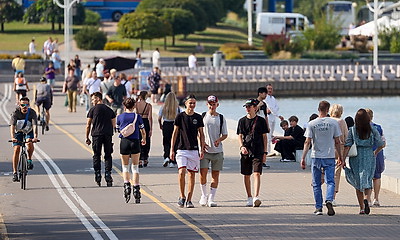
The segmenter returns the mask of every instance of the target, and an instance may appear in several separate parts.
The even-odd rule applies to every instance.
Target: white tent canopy
[[[349,35],[357,35],[372,36],[375,34],[374,27],[374,21],[372,21],[350,30],[349,31]],[[389,16],[385,16],[380,18],[377,20],[378,29],[378,33],[379,32],[386,28],[396,28],[400,29],[400,20],[393,20],[388,17]]]

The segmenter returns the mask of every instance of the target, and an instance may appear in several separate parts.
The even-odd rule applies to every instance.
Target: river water
[[[325,98],[277,98],[278,104],[280,108],[279,114],[286,119],[293,115],[299,118],[299,125],[302,126],[308,121],[309,117],[312,113],[317,113],[318,103],[322,100],[327,100],[332,104],[337,103],[342,105],[344,109],[343,118],[351,115],[354,119],[355,114],[359,108],[369,108],[373,110],[374,114],[374,122],[382,126],[387,143],[384,152],[387,159],[391,161],[400,162],[400,143],[397,139],[400,129],[400,97],[329,97]],[[230,100],[220,99],[220,105],[217,111],[223,114],[228,120],[228,126],[230,130],[236,131],[237,120],[247,113],[243,107],[245,99],[239,100]],[[196,111],[200,113],[207,110],[205,101],[198,101]],[[281,135],[284,133],[279,126],[279,118],[275,127],[275,135]]]

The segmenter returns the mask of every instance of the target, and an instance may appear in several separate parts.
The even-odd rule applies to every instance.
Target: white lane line
[[[75,205],[72,201],[65,193],[58,182],[50,168],[40,155],[35,152],[34,151],[34,155],[39,161],[47,173],[49,178],[61,197],[86,228],[95,240],[104,238],[99,234],[97,230],[88,220],[79,209]],[[104,223],[77,194],[67,180],[63,174],[61,170],[57,165],[43,150],[36,146],[35,149],[39,151],[44,157],[50,163],[57,173],[58,176],[73,198],[78,202],[79,206],[84,208],[85,210],[110,239],[115,240],[119,239],[116,236]],[[7,102],[11,97],[11,87],[8,83],[5,87],[5,96],[0,103],[2,106],[2,110],[0,112],[4,120],[7,122],[7,118],[5,114],[7,112],[5,108]]]
[[[84,201],[75,191],[65,177],[61,170],[57,165],[43,150],[36,146],[35,149],[36,149],[42,154],[55,170],[58,176],[61,180],[63,184],[74,199],[78,202],[79,206],[83,208],[104,232],[111,240],[115,240],[119,239],[116,236],[104,223],[96,214]]]
[[[71,199],[67,196],[60,185],[52,172],[52,171],[45,161],[36,153],[34,151],[34,155],[44,168],[49,178],[54,186],[58,192],[60,196],[72,211],[78,218],[86,228],[92,236],[94,239],[98,240],[103,239],[102,237],[95,228],[88,220],[83,214],[74,204]],[[36,145],[36,149],[38,148]]]

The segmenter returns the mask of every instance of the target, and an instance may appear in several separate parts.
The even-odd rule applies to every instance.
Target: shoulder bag
[[[353,135],[353,139],[354,143],[353,144],[350,148],[349,152],[348,153],[348,157],[356,157],[357,155],[357,147],[355,141],[355,130],[354,132],[355,127],[353,127],[352,130]]]
[[[133,134],[135,130],[135,125],[137,118],[137,114],[135,114],[133,122],[129,124],[121,130],[120,131],[120,132],[123,137],[127,137]]]

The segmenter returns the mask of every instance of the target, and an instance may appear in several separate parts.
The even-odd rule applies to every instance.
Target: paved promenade
[[[154,125],[150,163],[148,167],[140,170],[143,193],[142,208],[133,203],[124,206],[133,208],[132,218],[139,213],[144,223],[160,218],[154,214],[174,216],[177,220],[177,229],[181,225],[187,225],[197,233],[194,238],[166,229],[170,222],[158,222],[156,227],[143,224],[139,220],[131,226],[137,231],[147,231],[149,235],[144,234],[140,239],[155,239],[154,232],[165,231],[164,239],[397,239],[400,234],[400,195],[382,189],[380,200],[383,207],[371,208],[371,215],[360,215],[354,189],[342,178],[340,192],[337,197],[336,216],[327,216],[325,207],[323,216],[314,216],[314,203],[311,185],[311,178],[310,169],[302,170],[297,162],[293,163],[281,163],[277,157],[267,159],[271,169],[265,169],[262,176],[261,195],[262,204],[259,208],[245,207],[246,196],[242,177],[239,172],[239,146],[233,133],[224,143],[225,155],[224,169],[220,177],[220,183],[216,197],[217,208],[201,207],[198,203],[200,196],[200,190],[197,177],[197,182],[193,199],[194,209],[179,208],[176,203],[179,195],[177,180],[177,168],[162,168],[162,137],[156,119]],[[78,113],[68,113],[65,107],[61,107],[65,96],[56,96],[55,104],[52,110],[52,119],[61,128],[65,130],[64,134],[58,131],[54,125],[50,126],[50,131],[45,137],[49,137],[54,134],[60,137],[68,132],[71,136],[83,141],[84,137],[85,116],[83,107],[78,107]],[[121,205],[122,199],[122,178],[114,171],[114,183],[116,187],[109,190],[116,194],[120,194],[121,201],[109,203]],[[115,137],[115,148],[113,156],[115,168],[121,169],[119,157],[119,140]],[[93,182],[82,182],[74,185],[87,184],[93,186]],[[90,157],[86,154],[82,159],[89,161]],[[83,147],[76,143],[75,149],[79,149]],[[90,175],[90,181],[93,173],[89,172],[82,176]],[[227,124],[232,131],[236,126]],[[162,206],[163,211],[156,210],[158,206]],[[245,111],[238,106],[238,111]]]

